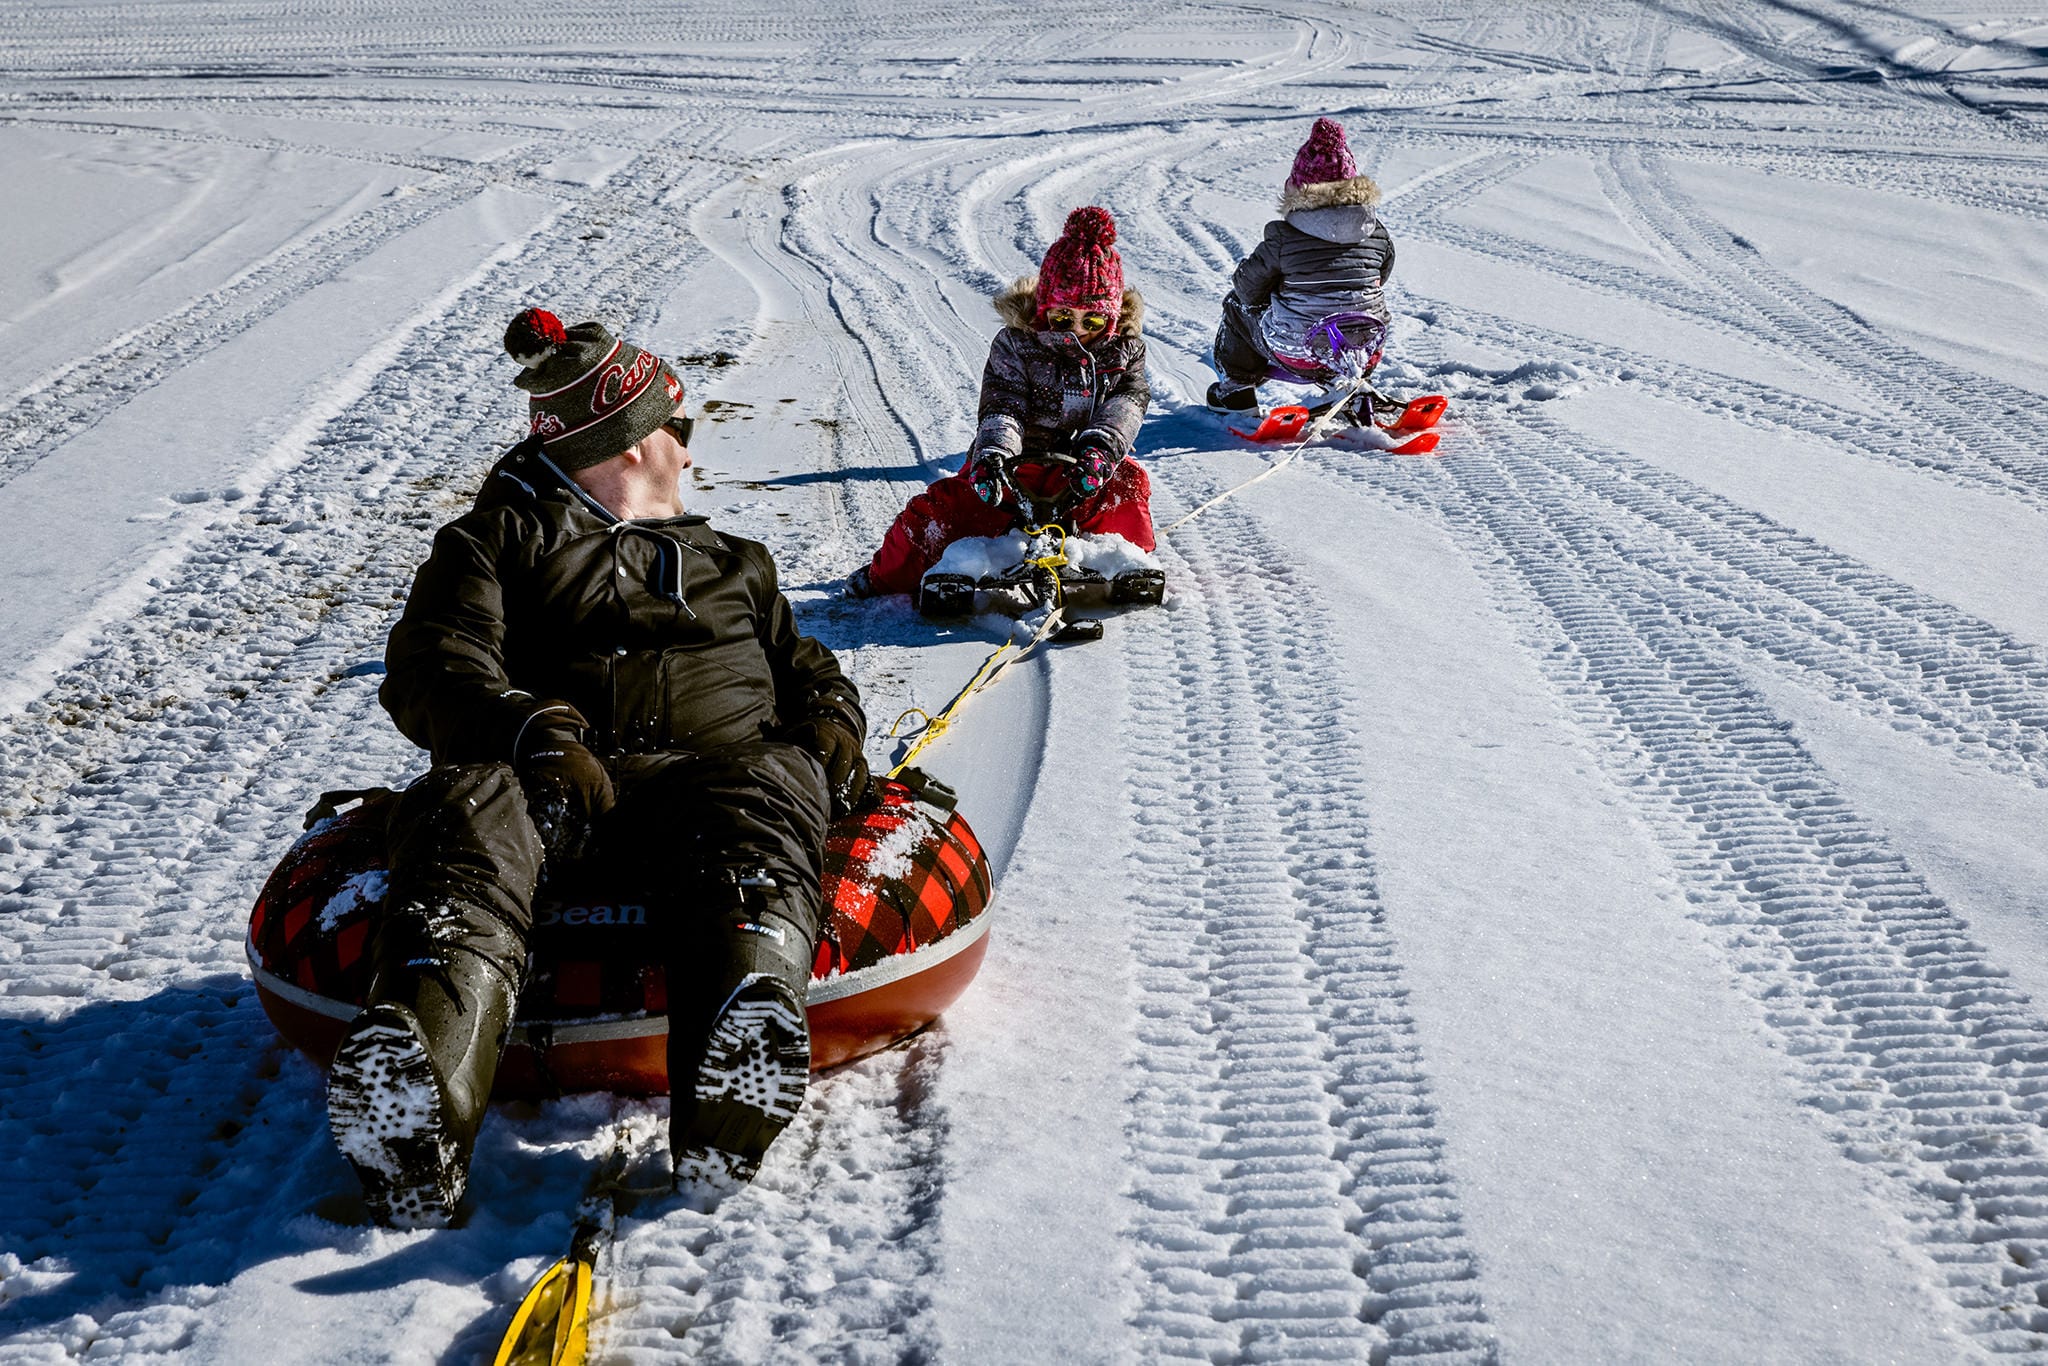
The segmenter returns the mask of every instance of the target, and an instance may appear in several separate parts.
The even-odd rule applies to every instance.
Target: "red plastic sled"
[[[1427,395],[1410,401],[1391,424],[1377,425],[1379,430],[1390,435],[1414,433],[1409,439],[1385,448],[1394,454],[1421,455],[1434,453],[1442,435],[1432,429],[1447,407],[1447,399],[1440,395]],[[1308,406],[1284,405],[1269,410],[1257,430],[1249,432],[1233,427],[1232,432],[1242,438],[1259,443],[1276,443],[1298,440],[1311,422],[1313,415]],[[1348,428],[1329,433],[1340,437]]]
[[[985,956],[992,880],[984,853],[962,817],[925,804],[903,783],[884,780],[882,806],[835,823],[826,845],[823,883],[826,911],[808,996],[813,1070],[830,1067],[878,1050],[927,1026],[965,990]],[[590,883],[554,889],[535,906],[534,966],[493,1092],[500,1099],[599,1089],[637,1095],[666,1094],[666,989],[655,895]],[[385,889],[384,832],[390,793],[318,822],[287,852],[264,886],[252,914],[246,949],[262,1005],[280,1034],[325,1068],[369,985],[364,943]]]
[[[1407,402],[1392,421],[1380,424],[1382,430],[1390,433],[1401,432],[1418,432],[1435,426],[1448,408],[1448,399],[1442,395],[1433,394],[1420,396]]]
[[[1390,453],[1408,455],[1424,455],[1434,453],[1440,441],[1442,434],[1433,430],[1426,430],[1388,449]]]
[[[1249,433],[1234,427],[1230,428],[1234,434],[1252,441],[1262,443],[1286,441],[1298,438],[1311,420],[1310,409],[1301,405],[1283,405],[1269,410],[1256,430]]]

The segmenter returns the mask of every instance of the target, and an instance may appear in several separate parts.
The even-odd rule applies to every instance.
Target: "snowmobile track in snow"
[[[1334,455],[1318,460],[1320,470],[1434,507],[1491,578],[1559,691],[1685,873],[1695,919],[1706,925],[1800,1070],[1810,1105],[1829,1116],[1843,1153],[1889,1181],[1972,1330],[1991,1351],[2037,1352],[2048,1328],[2048,1023],[1878,829],[1860,816],[1742,675],[1730,649],[1745,645],[1808,677],[1835,677],[1847,697],[1917,721],[1931,737],[2041,783],[2048,683],[2039,655],[1820,547],[1629,461],[1583,450],[1547,424],[1488,423],[1470,453],[1419,478]],[[1983,697],[2007,702],[2004,752],[1982,741]],[[1915,612],[1944,622],[1931,641],[1910,623]]]
[[[241,973],[241,926],[260,879],[320,789],[400,780],[422,762],[375,704],[381,643],[434,526],[459,511],[514,409],[496,337],[514,303],[675,332],[706,281],[716,345],[743,352],[730,399],[802,403],[788,502],[739,502],[719,522],[774,543],[788,583],[813,592],[870,549],[902,499],[966,448],[993,289],[1032,266],[1069,206],[1109,204],[1149,307],[1158,433],[1193,430],[1217,295],[1313,105],[1384,141],[1412,178],[1387,208],[1396,232],[1660,314],[1824,378],[1826,399],[1687,363],[1397,288],[1403,381],[1464,350],[1577,367],[1675,406],[2048,511],[2040,398],[1889,337],[1731,238],[1673,168],[1686,159],[2048,219],[2037,121],[1991,119],[1953,94],[1976,74],[1931,75],[1863,49],[1868,13],[1828,0],[1781,6],[1488,7],[1111,10],[1070,0],[1015,9],[702,12],[676,54],[610,50],[582,12],[532,0],[455,11],[358,4],[338,16],[193,0],[107,25],[103,9],[41,5],[0,22],[9,126],[384,162],[424,192],[380,201],[14,391],[0,411],[0,487],[138,390],[163,381],[423,224],[501,186],[554,198],[560,217],[457,293],[289,466],[200,521],[134,613],[99,630],[23,714],[0,719],[0,1176],[20,1199],[0,1215],[0,1355],[202,1358],[230,1305],[258,1332],[266,1263],[309,1252],[337,1270],[296,1283],[303,1296],[374,1292],[347,1352],[426,1324],[449,1360],[483,1349],[517,1288],[505,1258],[552,1255],[564,1134],[600,1133],[617,1101],[493,1113],[478,1165],[477,1225],[409,1246],[328,1220],[348,1178],[319,1121],[319,1077],[275,1040]],[[1484,578],[1611,777],[1618,808],[1653,832],[1739,1000],[1886,1215],[1904,1215],[1977,1347],[2048,1354],[2048,1027],[1962,921],[1772,712],[1763,685],[1803,688],[2030,795],[2048,787],[2048,662],[2039,645],[1582,432],[1470,371],[1442,463],[1312,450],[1289,477],[1421,509]],[[1345,631],[1278,527],[1230,504],[1171,539],[1172,602],[1111,624],[1127,690],[1126,877],[1085,904],[1136,966],[1105,1116],[1114,1174],[1092,1276],[1105,1358],[1493,1361],[1530,1268],[1521,1248],[1474,1245],[1481,1195],[1441,1118],[1382,889],[1369,800],[1374,744],[1341,663]],[[960,1301],[1004,1277],[1002,1249],[948,1243],[949,1219],[981,1225],[946,1080],[964,1048],[1001,1060],[1012,1041],[937,1031],[819,1080],[755,1186],[708,1215],[653,1202],[626,1220],[601,1269],[600,1359],[948,1361]],[[1583,158],[1610,214],[1664,267],[1623,265],[1453,216],[1555,152]],[[799,603],[851,663],[881,724],[943,682],[888,605]],[[327,122],[390,134],[482,129],[508,149],[484,162],[352,147]],[[1088,710],[1087,653],[1006,680],[1035,723]],[[1153,467],[1161,512],[1202,501],[1239,451],[1169,449]],[[632,153],[596,186],[549,178],[592,144]],[[983,988],[1023,993],[1057,965],[1007,960]],[[712,255],[756,288],[753,319],[701,268]],[[1963,54],[1955,28],[1895,13],[1901,30]],[[1012,771],[1075,780],[1059,754],[1018,751]],[[1760,127],[1714,99],[1729,93],[1788,111]],[[1031,817],[1037,847],[1069,840],[1049,799]],[[1885,184],[1901,148],[1921,183]],[[205,126],[155,127],[158,108]],[[449,1337],[450,1303],[477,1317]]]
[[[1328,665],[1332,650],[1311,586],[1285,568],[1285,556],[1243,520],[1227,513],[1188,528],[1171,547],[1185,590],[1170,609],[1123,620],[1143,657],[1163,647],[1170,680],[1134,696],[1132,802],[1144,842],[1131,867],[1140,1016],[1133,1111],[1141,1331],[1181,1353],[1215,1361],[1417,1359],[1487,1362],[1495,1351],[1473,1256],[1466,1246],[1391,935],[1374,889],[1363,777],[1365,761],[1342,716],[1346,684]]]

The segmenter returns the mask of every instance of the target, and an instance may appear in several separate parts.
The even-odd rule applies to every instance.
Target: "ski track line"
[[[1636,385],[1686,407],[1760,428],[1811,438],[1857,456],[1941,479],[1957,486],[1986,490],[2034,509],[2048,509],[2048,495],[1981,460],[1967,444],[1955,440],[1911,441],[1902,438],[1888,414],[1837,407],[1822,400],[1613,346],[1460,306],[1410,295],[1406,297],[1412,313],[1468,341],[1502,348],[1512,355],[1534,353],[1548,361],[1569,358],[1570,363],[1615,382]],[[1453,403],[1487,405],[1508,402],[1517,396],[1498,384],[1461,391],[1451,385]],[[1462,379],[1472,371],[1439,363],[1423,370],[1424,375]],[[1499,378],[1519,391],[1511,373]]]
[[[2030,72],[1982,69],[1960,72],[1928,71],[1898,63],[1894,55],[1904,47],[1898,41],[1902,27],[1934,41],[1941,49],[1961,55],[1951,30],[1891,5],[1879,6],[1882,37],[1865,27],[1873,17],[1869,8],[1850,10],[1818,0],[1800,0],[1796,5],[1775,0],[1769,7],[1806,20],[1848,42],[1850,50],[1756,33],[1731,20],[1711,21],[1667,3],[1658,6],[1672,17],[1690,17],[1723,41],[1769,66],[1781,67],[1807,79],[1838,77],[1848,73],[1842,62],[1852,56],[1881,82],[1854,86],[1864,99],[1878,106],[1911,107],[1916,114],[1931,109],[1955,119],[1974,118],[1987,122],[2004,111],[2000,106],[1963,98],[1955,92],[1958,84],[1998,86],[2005,77],[2024,87],[2034,84]],[[2023,103],[2015,107],[2022,112],[2033,112]]]
[[[1968,1333],[1994,1353],[2048,1350],[2048,1145],[2039,1132],[2048,1096],[2048,1025],[1969,936],[1965,925],[1847,801],[1742,676],[1727,647],[1671,607],[1666,580],[1646,584],[1626,550],[1627,535],[1579,485],[1555,478],[1548,443],[1488,422],[1455,460],[1419,466],[1332,456],[1316,461],[1318,472],[1423,501],[1470,552],[1609,768],[1687,877],[1696,920],[1707,926],[1796,1067],[1812,1108],[1826,1117],[1846,1158],[1865,1166],[1915,1228]]]
[[[1895,413],[1917,419],[1920,439],[1948,438],[1965,444],[1980,460],[2038,494],[2048,495],[2048,458],[2038,453],[2048,432],[2040,420],[2041,396],[1938,362],[1886,337],[1844,306],[1825,300],[1792,281],[1718,225],[1678,189],[1668,172],[1651,160],[1623,152],[1604,163],[1617,179],[1616,204],[1634,206],[1639,230],[1648,230],[1725,291],[1743,302],[1790,350],[1829,362],[1843,382],[1863,390]],[[2001,421],[1986,421],[1984,405],[2000,410]]]
[[[1676,476],[1614,453],[1596,450],[1539,411],[1526,415],[1516,448],[1544,452],[1537,464],[1552,476],[1551,502],[1593,498],[1627,517],[1583,532],[1588,553],[1596,549],[1628,563],[1644,596],[1661,598],[1673,616],[1752,648],[1795,677],[1828,679],[1836,698],[1899,728],[1910,728],[1997,772],[2048,787],[2048,654],[1948,605]]]
[[[275,313],[318,284],[339,275],[411,229],[462,205],[495,184],[530,191],[540,167],[583,145],[567,141],[503,158],[486,169],[440,157],[343,151],[275,138],[250,138],[101,123],[87,129],[111,135],[148,135],[262,151],[280,151],[429,170],[435,177],[410,194],[382,199],[338,224],[288,242],[183,307],[111,341],[92,354],[39,377],[0,410],[0,487],[26,470],[133,395],[150,388]],[[558,199],[603,201],[604,194],[548,180],[544,189]],[[699,125],[688,130],[690,137],[715,142],[724,129]],[[86,126],[62,120],[43,120],[44,125],[74,130]]]
[[[1666,471],[1589,444],[1534,406],[1489,422],[1529,456],[1525,481],[1545,480],[1546,505],[1590,510],[1574,530],[1573,548],[1584,557],[1607,556],[1646,599],[1661,601],[1674,619],[1748,648],[1794,678],[1826,681],[1835,700],[1953,751],[1976,765],[2048,787],[2048,655],[1939,600]],[[1325,468],[1341,468],[1344,454],[1318,455]]]
[[[1842,104],[1857,105],[1877,116],[1925,118],[1929,113],[1957,120],[1981,114],[1953,98],[1943,84],[1927,79],[1923,73],[1902,73],[1885,54],[1871,47],[1852,27],[1834,20],[1804,0],[1796,6],[1773,0],[1764,7],[1822,25],[1851,40],[1853,51],[1763,34],[1732,20],[1713,21],[1665,3],[1658,6],[1673,18],[1687,18],[1732,48],[1749,55],[1766,75],[1774,68],[1796,85],[1823,88]]]
[[[1632,150],[1596,158],[1595,165],[1612,184],[1612,206],[1645,240],[1670,247],[1667,259],[1694,272],[1696,281],[1672,280],[1604,261],[1435,218],[1422,228],[1428,237],[1621,297],[1669,309],[1686,321],[1771,346],[1797,366],[1822,360],[1842,384],[1863,396],[1871,412],[1884,414],[1879,430],[1892,446],[1909,445],[1954,452],[1947,464],[1984,469],[1988,486],[2021,491],[2033,502],[2048,492],[2048,461],[2035,454],[2048,434],[2039,420],[2039,397],[2012,385],[1969,374],[1886,340],[1839,306],[1817,298],[1773,271],[1755,253],[1728,248],[1711,252],[1675,241],[1680,235],[1702,242],[1726,235],[1703,231],[1697,206],[1667,202],[1676,192],[1665,173],[1657,178],[1665,203],[1643,187],[1615,178],[1614,163],[1641,160]],[[1766,288],[1798,302],[1798,317],[1747,302],[1739,296]],[[1812,400],[1765,390],[1774,407],[1805,407]],[[1915,377],[1903,383],[1889,380],[1898,374]],[[1914,420],[1902,431],[1901,416]]]
[[[417,195],[388,200],[310,238],[296,240],[185,307],[115,339],[92,354],[41,377],[0,412],[0,487],[12,480],[135,394],[145,391],[281,309],[312,287],[345,271],[403,233],[476,197],[483,185],[428,187]]]
[[[307,23],[304,14],[287,5],[256,12],[232,3],[180,5],[172,28],[154,28],[146,21],[110,29],[100,8],[42,9],[9,17],[0,45],[10,64],[43,77],[115,69],[143,69],[177,58],[284,63],[322,58],[306,69],[322,74],[359,63],[424,53],[474,60],[488,54],[500,62],[533,61],[550,75],[564,65],[573,75],[605,70],[604,65],[575,65],[592,41],[592,24],[640,15],[629,5],[611,4],[569,14],[544,1],[495,5],[489,13],[454,21],[449,14],[387,0],[383,3],[352,3],[346,43],[336,44],[332,30]],[[877,37],[875,14],[820,6],[804,12],[724,3],[707,6],[692,17],[693,50],[728,59],[721,47],[759,48],[780,39],[793,49],[784,60],[796,65],[865,49]],[[1099,7],[1076,0],[1048,0],[1010,21],[1010,31],[1087,34],[1101,19]],[[958,14],[914,9],[890,14],[890,36],[903,40],[891,57],[961,35]],[[659,71],[672,55],[625,52],[611,74],[642,64]]]
[[[1132,856],[1132,945],[1137,965],[1136,1094],[1131,1103],[1136,1329],[1159,1355],[1222,1362],[1408,1359],[1492,1361],[1496,1350],[1449,1178],[1393,942],[1373,882],[1361,756],[1343,710],[1348,691],[1332,670],[1312,587],[1288,570],[1285,554],[1228,511],[1184,530],[1166,550],[1184,587],[1168,610],[1125,620],[1135,666],[1167,669],[1172,686],[1132,692],[1130,791],[1141,837]],[[1176,476],[1172,496],[1200,502],[1203,490]]]

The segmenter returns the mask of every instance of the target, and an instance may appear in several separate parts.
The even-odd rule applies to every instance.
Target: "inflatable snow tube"
[[[882,805],[835,823],[828,834],[823,873],[825,912],[808,998],[814,1071],[858,1058],[923,1029],[959,996],[977,972],[985,951],[992,883],[987,861],[964,818],[924,802],[903,782],[881,781]],[[573,883],[544,891],[535,908],[531,974],[493,1092],[500,1099],[596,1090],[666,1095],[666,982],[648,896],[619,888]],[[364,996],[370,974],[364,951],[371,921],[382,905],[385,882],[384,824],[394,795],[380,788],[346,811],[322,814],[285,855],[262,889],[252,914],[246,948],[261,1003],[284,1038],[325,1068]]]

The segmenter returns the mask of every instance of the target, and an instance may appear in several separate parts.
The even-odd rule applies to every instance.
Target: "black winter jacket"
[[[712,530],[704,517],[690,515],[611,526],[516,449],[492,471],[470,512],[442,528],[388,643],[381,700],[404,734],[432,752],[436,763],[512,760],[520,729],[542,700],[561,699],[575,706],[592,725],[585,742],[598,754],[694,751],[767,736],[816,714],[830,714],[864,737],[865,721],[855,689],[826,647],[798,632],[765,546]],[[680,578],[681,605],[662,596]]]
[[[1387,231],[1368,205],[1334,205],[1296,210],[1267,224],[1261,243],[1233,274],[1232,289],[1241,303],[1251,310],[1270,309],[1276,323],[1298,330],[1330,314],[1349,311],[1370,313],[1384,323],[1390,316],[1382,290],[1394,266],[1394,248]]]

